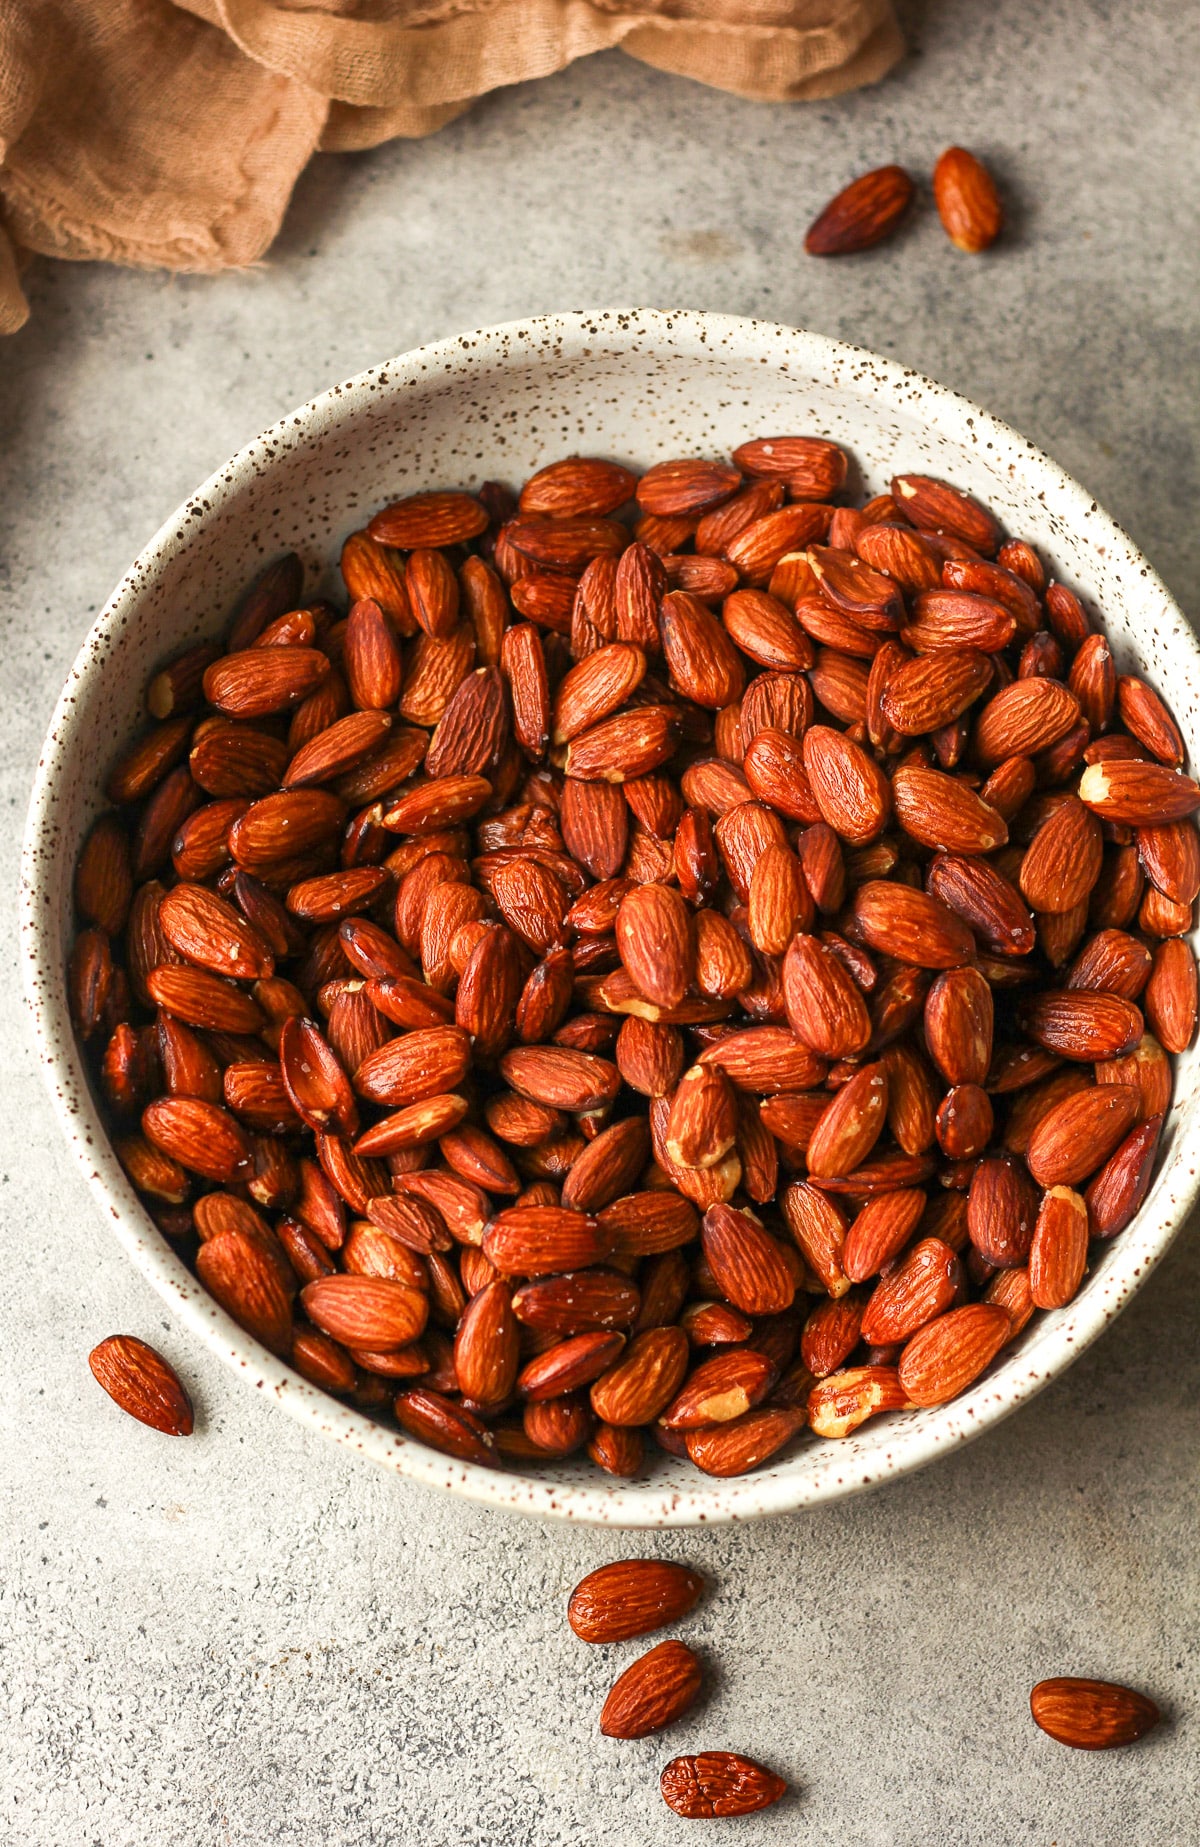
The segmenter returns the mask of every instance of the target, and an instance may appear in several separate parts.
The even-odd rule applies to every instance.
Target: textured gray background
[[[706,1840],[972,1847],[1178,1847],[1197,1838],[1199,1361],[1195,1333],[1199,1246],[1187,1233],[1132,1308],[1060,1384],[978,1445],[897,1486],[824,1512],[739,1530],[643,1538],[544,1528],[455,1504],[390,1479],[307,1435],[184,1338],[111,1242],[55,1135],[13,980],[3,1004],[0,1536],[0,1838],[16,1847],[231,1847],[674,1842],[687,1831],[658,1801],[656,1770],[673,1751],[728,1744],[761,1755],[796,1782],[798,1797],[753,1822],[708,1824]],[[31,274],[32,324],[0,348],[0,589],[7,719],[0,729],[4,879],[11,890],[32,765],[58,688],[87,625],[130,558],[189,489],[261,427],[330,382],[422,341],[536,311],[624,302],[707,307],[803,324],[893,354],[977,398],[1046,447],[1129,527],[1194,616],[1200,552],[1197,506],[1196,44],[1177,3],[926,4],[906,9],[914,55],[885,85],[842,101],[777,110],[736,101],[605,55],[543,84],[500,94],[430,141],[317,162],[302,182],[276,252],[255,273],[187,281],[44,263]],[[637,1650],[589,1651],[565,1629],[562,1600],[584,1569],[644,1549],[696,1562],[717,1586],[687,1631],[712,1657],[712,1698],[666,1741],[613,1745],[593,1729],[607,1681]],[[922,173],[951,139],[988,154],[1013,202],[1013,235],[984,262],[956,256],[928,211],[884,251],[836,265],[804,259],[801,233],[817,206],[856,171],[896,158]],[[1025,1698],[1035,1678],[1063,1671],[1121,1676],[1155,1691],[1174,1722],[1134,1751],[1099,1759],[1062,1751],[1031,1728]],[[148,1336],[179,1364],[198,1402],[198,1435],[175,1444],[122,1419],[87,1376],[88,1348],[115,1329]]]

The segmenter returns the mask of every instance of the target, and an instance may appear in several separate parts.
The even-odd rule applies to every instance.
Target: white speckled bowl
[[[464,335],[408,354],[336,387],[284,419],[219,470],[166,523],[120,584],[86,640],[61,697],[43,748],[28,819],[21,892],[24,969],[47,1083],[64,1132],[120,1245],[196,1335],[295,1417],[393,1470],[473,1499],[534,1514],[633,1527],[720,1522],[791,1510],[858,1491],[931,1461],[999,1421],[1058,1375],[1124,1305],[1168,1247],[1198,1190],[1197,1055],[1182,1058],[1162,1165],[1141,1215],[1101,1256],[1069,1309],[1039,1317],[975,1388],[944,1408],[882,1417],[841,1443],[810,1441],[763,1471],[723,1483],[663,1456],[644,1482],[618,1483],[580,1462],[530,1475],[462,1466],[319,1393],[242,1332],[203,1292],[143,1211],[109,1147],[68,1022],[64,971],[72,928],[70,875],[110,758],[139,723],[146,677],[160,658],[199,637],[218,635],[240,590],[267,559],[292,546],[317,573],[379,503],[420,487],[521,479],[547,460],[571,451],[609,455],[644,467],[668,455],[726,451],[750,434],[799,430],[832,436],[854,454],[867,491],[880,491],[895,470],[926,470],[974,491],[1102,611],[1122,669],[1141,671],[1167,694],[1187,735],[1196,732],[1200,650],[1181,613],[1136,547],[1088,495],[1030,443],[962,398],[893,362],[809,332],[696,312],[609,311],[548,317]]]

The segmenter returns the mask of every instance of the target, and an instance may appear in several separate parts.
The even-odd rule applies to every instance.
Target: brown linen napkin
[[[0,0],[0,332],[15,331],[28,316],[17,273],[22,251],[180,271],[213,271],[254,261],[277,233],[295,180],[315,149],[358,150],[391,138],[429,134],[496,87],[547,74],[591,52],[617,45],[643,62],[756,100],[781,101],[830,96],[882,77],[903,51],[890,0],[178,0]]]

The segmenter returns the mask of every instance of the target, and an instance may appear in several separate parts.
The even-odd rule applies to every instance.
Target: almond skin
[[[726,1750],[673,1759],[663,1770],[660,1781],[661,1794],[668,1807],[685,1819],[728,1817],[752,1813],[776,1803],[787,1793],[787,1782],[754,1760]]]
[[[730,1478],[760,1467],[805,1427],[805,1413],[797,1407],[764,1405],[728,1422],[691,1431],[685,1440],[688,1458],[705,1473],[718,1478]]]
[[[640,1738],[665,1728],[684,1715],[697,1700],[703,1683],[700,1659],[682,1642],[670,1639],[655,1646],[628,1667],[611,1688],[600,1714],[599,1729],[605,1736],[622,1739]]]
[[[703,1221],[702,1240],[705,1256],[728,1301],[748,1314],[776,1314],[790,1308],[795,1292],[795,1281],[773,1239],[751,1215],[721,1203],[710,1206]]]
[[[651,1424],[674,1397],[686,1371],[689,1354],[687,1338],[678,1327],[658,1327],[638,1334],[614,1366],[591,1386],[591,1408],[605,1422],[621,1428]]]
[[[932,183],[935,201],[941,221],[952,243],[966,253],[977,254],[990,247],[999,235],[1003,225],[1003,211],[994,182],[983,163],[967,150],[953,145],[942,152],[935,166]]]
[[[1160,1720],[1159,1708],[1148,1697],[1119,1684],[1081,1678],[1065,1677],[1038,1682],[1030,1694],[1031,1715],[1039,1728],[1060,1743],[1076,1749],[1099,1750],[1130,1744],[1152,1729]]]
[[[89,1367],[100,1385],[121,1409],[141,1422],[170,1436],[191,1435],[194,1421],[191,1402],[176,1373],[157,1351],[136,1337],[125,1335],[108,1337],[89,1354]]]
[[[1065,1098],[1040,1119],[1030,1138],[1026,1158],[1031,1173],[1040,1186],[1048,1188],[1069,1186],[1086,1178],[1102,1164],[1136,1123],[1141,1095],[1134,1086],[1095,1085]]]
[[[899,1361],[899,1382],[910,1401],[923,1407],[941,1404],[960,1394],[989,1365],[1009,1336],[1011,1323],[1007,1311],[995,1304],[971,1303],[943,1314],[921,1329],[906,1345]]]
[[[814,936],[801,934],[792,939],[783,964],[783,987],[789,1022],[797,1036],[818,1055],[832,1059],[851,1056],[864,1050],[870,1037],[870,1019],[864,997],[836,956]]]
[[[679,1622],[689,1613],[705,1590],[705,1581],[698,1573],[684,1566],[657,1559],[627,1559],[601,1567],[582,1579],[571,1594],[566,1617],[573,1632],[584,1642],[599,1644],[627,1640]]]
[[[1030,1253],[1029,1284],[1033,1305],[1045,1309],[1057,1309],[1065,1306],[1077,1292],[1086,1269],[1089,1232],[1088,1210],[1084,1199],[1068,1186],[1055,1184],[1048,1189],[1041,1204]]]
[[[870,171],[853,181],[831,200],[809,227],[804,241],[806,253],[817,257],[850,254],[872,247],[885,239],[895,230],[910,206],[915,190],[912,180],[902,167],[891,165]]]

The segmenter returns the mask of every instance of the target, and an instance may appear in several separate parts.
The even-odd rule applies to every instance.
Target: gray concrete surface
[[[688,1832],[658,1801],[657,1767],[676,1750],[728,1744],[761,1755],[796,1782],[795,1798],[753,1822],[708,1824],[704,1839],[872,1847],[1184,1847],[1198,1838],[1200,1357],[1195,1337],[1200,1244],[1187,1232],[1134,1306],[1056,1388],[973,1448],[868,1499],[751,1528],[645,1539],[552,1529],[468,1509],[386,1478],[302,1432],[187,1341],[111,1242],[55,1135],[13,978],[4,986],[0,1313],[0,1839],[14,1847],[527,1847],[671,1843]],[[898,356],[978,398],[1045,446],[1125,522],[1194,614],[1200,558],[1195,235],[1197,46],[1174,0],[986,6],[930,1],[906,9],[914,55],[878,90],[790,111],[736,102],[610,56],[499,97],[428,142],[318,162],[302,182],[276,254],[252,274],[185,281],[47,263],[32,273],[33,322],[0,349],[0,606],[4,631],[3,862],[10,891],[32,767],[48,713],[80,638],[127,561],[187,491],[261,426],[329,382],[428,338],[538,310],[626,301],[716,308],[807,324]],[[593,1729],[608,1678],[636,1646],[600,1655],[569,1635],[562,1600],[585,1568],[643,1549],[695,1561],[717,1584],[692,1628],[715,1668],[712,1698],[666,1742],[608,1744]],[[840,265],[805,260],[800,239],[813,209],[857,170],[896,157],[922,172],[950,139],[986,152],[1014,202],[1014,232],[986,263],[956,257],[927,211],[890,249]],[[1113,1675],[1152,1689],[1173,1721],[1135,1750],[1102,1758],[1066,1753],[1032,1730],[1025,1702],[1033,1680],[1059,1671]],[[175,1444],[122,1419],[87,1376],[88,1348],[115,1329],[148,1336],[179,1364],[198,1401],[198,1435]]]

